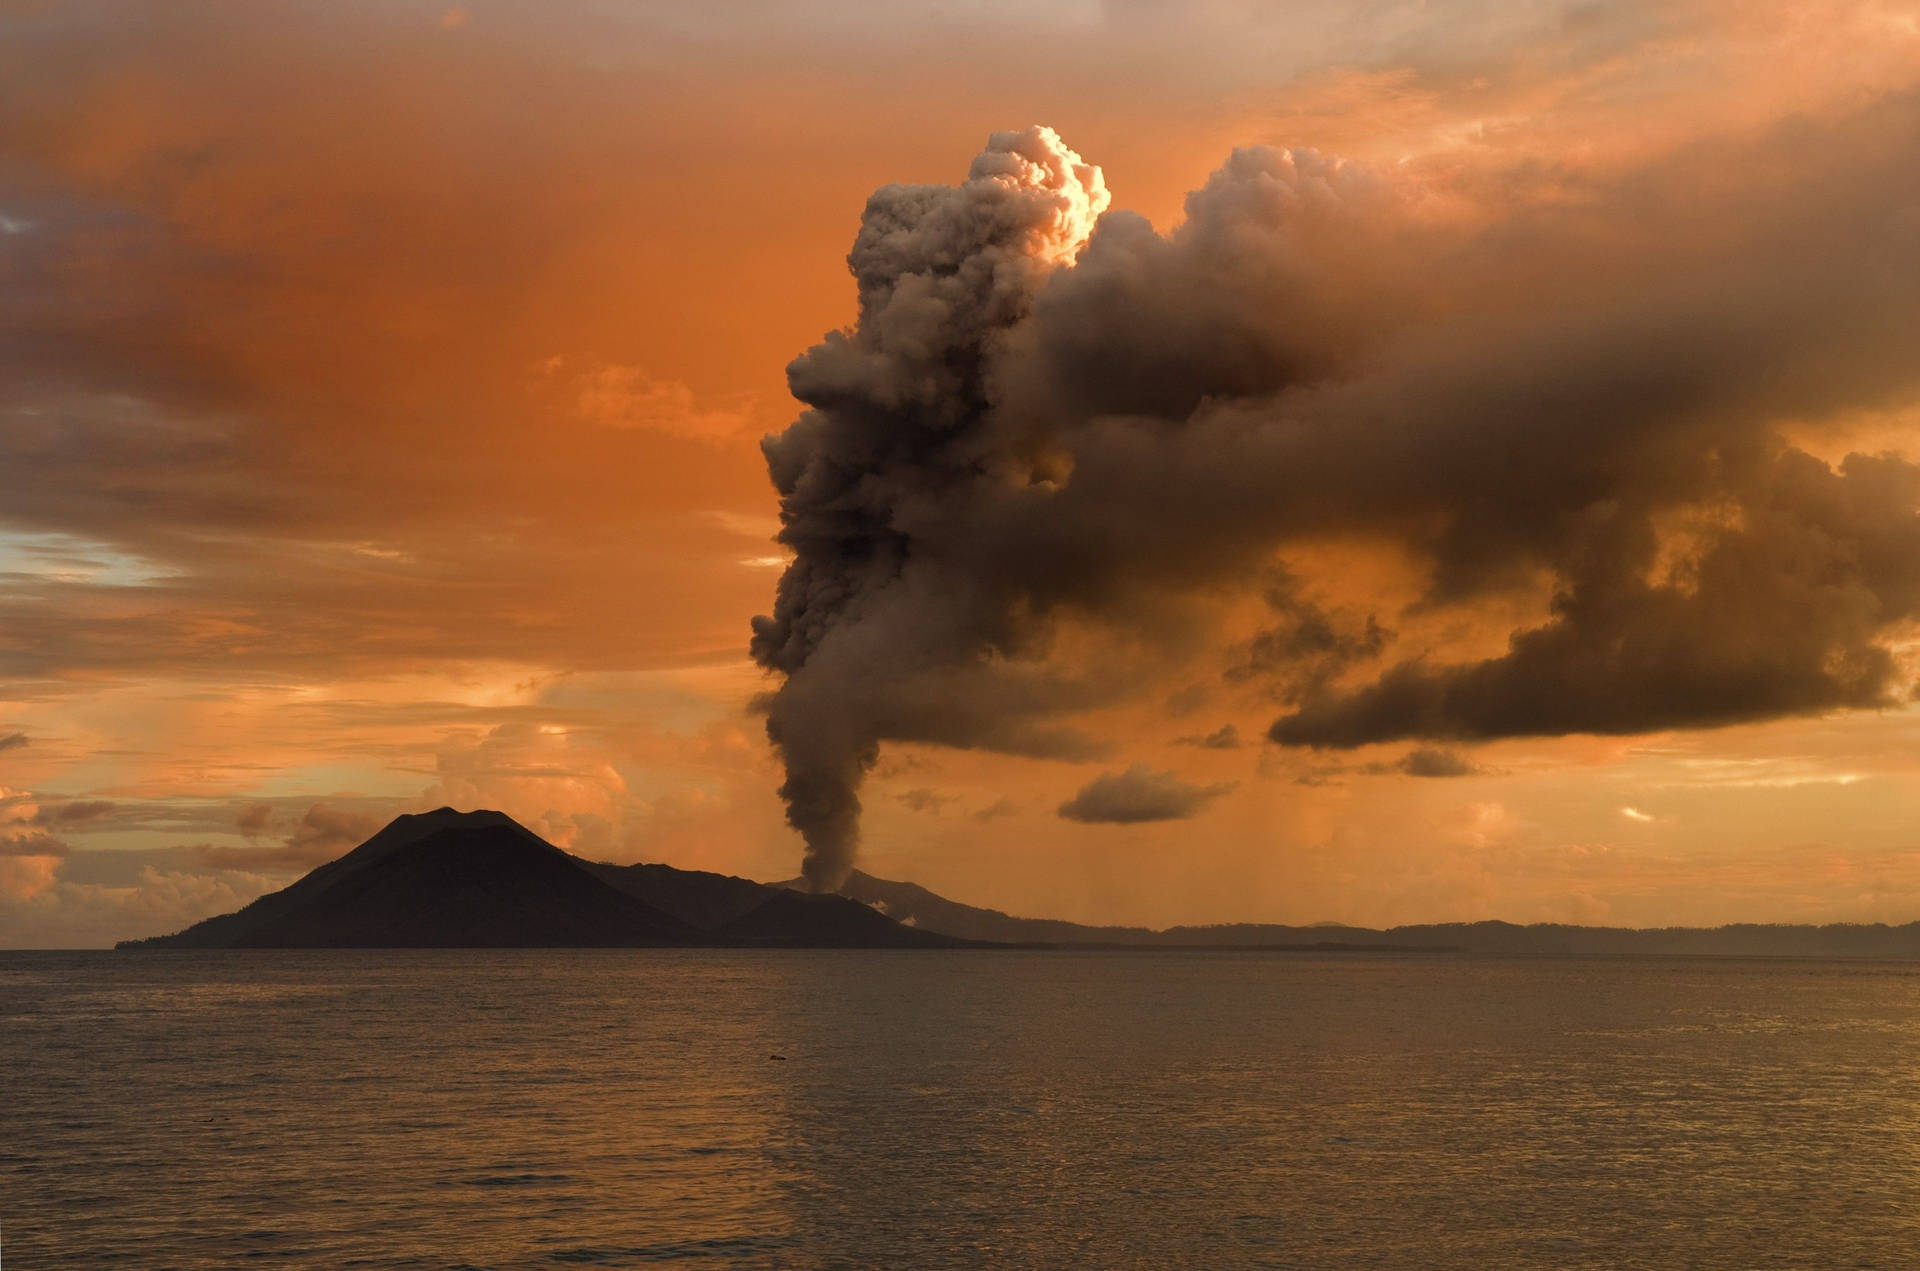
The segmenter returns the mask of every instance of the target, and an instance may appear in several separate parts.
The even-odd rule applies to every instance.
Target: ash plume
[[[1108,203],[1101,176],[1045,129],[997,136],[960,187],[888,187],[870,202],[852,256],[860,318],[794,362],[789,380],[809,411],[764,445],[794,559],[752,644],[760,664],[786,677],[770,701],[769,730],[788,767],[784,794],[816,887],[837,886],[857,849],[859,783],[885,740],[1084,758],[1103,748],[1071,726],[1076,713],[1151,689],[1153,667],[1200,652],[1177,615],[1200,597],[1263,592],[1278,622],[1221,671],[1230,683],[1259,679],[1282,708],[1269,741],[1314,748],[1701,727],[1890,705],[1909,691],[1892,637],[1920,620],[1920,467],[1898,453],[1849,453],[1849,423],[1920,401],[1920,96],[1900,94],[1748,136],[1711,139],[1596,176],[1529,165],[1442,173],[1370,168],[1303,151],[1242,148],[1187,200],[1185,221],[1166,233]],[[1423,571],[1425,591],[1401,613],[1322,609],[1295,586],[1298,563],[1332,538],[1392,553]],[[1540,593],[1551,603],[1495,656],[1451,662],[1403,637],[1409,613],[1476,613]],[[1059,633],[1114,632],[1113,659],[1063,649]]]
[[[987,368],[1001,335],[1023,318],[1049,271],[1074,260],[1109,201],[1102,175],[1046,128],[994,134],[960,187],[888,186],[870,198],[848,263],[858,285],[858,317],[851,331],[833,333],[789,366],[791,392],[812,409],[763,445],[782,508],[781,540],[796,556],[778,585],[774,613],[752,624],[755,660],[787,677],[771,703],[768,730],[785,761],[788,819],[806,840],[805,876],[816,889],[836,889],[851,869],[858,837],[859,787],[883,736],[914,736],[914,670],[943,668],[1008,636],[972,597],[943,591],[935,560],[923,559],[913,521],[917,507],[938,505],[987,475],[976,436],[989,409]],[[971,721],[942,708],[921,727],[952,741],[991,738],[998,730],[992,701],[983,701]]]

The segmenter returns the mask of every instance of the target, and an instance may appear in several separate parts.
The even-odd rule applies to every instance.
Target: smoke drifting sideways
[[[849,261],[859,289],[858,319],[792,363],[789,384],[809,410],[764,446],[793,560],[753,637],[754,656],[785,679],[769,701],[768,731],[787,767],[783,793],[814,887],[838,887],[857,850],[860,784],[886,740],[1085,759],[1106,749],[1066,721],[1139,690],[1139,676],[1058,656],[1054,638],[1065,623],[1152,633],[1176,596],[1265,592],[1280,624],[1231,675],[1268,674],[1285,709],[1269,740],[1314,748],[1700,727],[1894,703],[1904,692],[1890,637],[1920,617],[1920,468],[1897,454],[1840,454],[1850,425],[1920,400],[1920,98],[1905,94],[1758,134],[1687,147],[1603,178],[1533,164],[1436,176],[1359,166],[1305,151],[1241,148],[1187,201],[1185,221],[1166,234],[1109,203],[1102,176],[1044,127],[995,135],[960,187],[886,187],[871,198]],[[1428,582],[1417,608],[1467,607],[1549,582],[1551,610],[1494,658],[1444,664],[1393,639],[1398,614],[1368,614],[1346,635],[1292,585],[1288,556],[1328,537],[1375,543],[1419,563]]]

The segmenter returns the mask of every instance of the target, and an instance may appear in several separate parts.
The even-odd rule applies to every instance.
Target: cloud
[[[249,841],[247,846],[236,847],[205,843],[185,850],[187,858],[197,865],[213,869],[257,872],[306,871],[336,858],[366,840],[382,826],[382,818],[364,810],[334,807],[317,802],[298,818],[280,843],[263,845],[256,841],[271,824],[273,809],[270,804],[255,804],[244,808],[236,820],[236,827]]]
[[[318,802],[303,815],[286,840],[287,849],[330,859],[366,839],[380,827],[380,819],[363,811],[334,808]]]
[[[1261,594],[1273,623],[1258,633],[1239,651],[1237,661],[1228,668],[1229,680],[1264,680],[1289,701],[1317,692],[1349,668],[1377,656],[1392,637],[1375,615],[1336,615],[1307,598],[1298,579],[1285,567],[1274,567]]]
[[[629,799],[628,783],[593,737],[581,737],[560,726],[509,722],[477,735],[467,734],[450,737],[438,751],[436,780],[420,798],[424,806],[447,804],[463,809],[490,808],[504,811],[560,847],[603,853],[611,844],[606,841],[606,828],[623,822]]]
[[[30,900],[43,894],[52,888],[56,880],[60,861],[58,855],[38,854],[16,854],[0,850],[0,902]]]
[[[29,745],[29,739],[26,734],[18,732],[0,735],[0,752],[21,748]]]
[[[840,257],[861,195],[899,174],[955,175],[1005,102],[1004,50],[1047,49],[1047,82],[1087,131],[1075,144],[1127,180],[1115,197],[1173,231],[1115,215],[983,349],[981,431],[950,433],[952,465],[930,484],[853,482],[848,513],[897,537],[875,560],[872,640],[851,640],[842,666],[885,668],[854,702],[865,732],[1032,754],[1092,754],[1114,702],[1227,702],[1235,718],[1261,695],[1308,740],[1397,734],[1441,747],[1468,733],[1609,723],[1581,688],[1617,642],[1632,704],[1658,706],[1680,680],[1678,727],[1740,718],[1661,649],[1714,618],[1683,603],[1718,535],[1748,532],[1762,452],[1798,446],[1838,470],[1850,445],[1827,422],[1871,397],[1896,412],[1909,394],[1874,368],[1912,277],[1894,212],[1913,199],[1870,178],[1912,165],[1896,132],[1917,53],[1878,0],[1820,6],[1655,5],[1113,6],[1094,24],[1043,7],[926,33],[910,7],[846,24],[782,0],[755,21],[648,1],[534,16],[482,8],[452,37],[425,11],[390,21],[362,9],[44,5],[0,45],[5,256],[0,349],[0,681],[37,784],[110,791],[123,806],[88,831],[129,832],[142,795],[171,798],[187,820],[151,842],[230,841],[243,793],[346,765],[340,788],[392,790],[435,762],[441,732],[530,717],[492,687],[507,676],[739,664],[740,616],[764,605],[772,550],[713,518],[771,518],[760,455],[704,436],[698,419],[780,399],[779,367],[811,337],[855,318]],[[575,746],[531,764],[586,780],[486,775],[475,796],[552,813],[584,842],[604,823],[659,850],[747,861],[781,839],[761,745],[747,735],[725,759],[614,755],[624,795]],[[1710,661],[1806,679],[1789,708],[1872,699],[1879,670],[1852,655],[1901,629],[1878,534],[1816,514],[1774,568],[1813,584],[1754,608],[1766,632],[1797,626],[1796,606],[1841,601],[1845,621],[1813,625],[1836,657],[1762,658],[1722,640]],[[1220,649],[1201,607],[1260,592],[1278,560],[1344,648],[1315,661],[1310,614],[1268,612]],[[1657,526],[1652,568],[1587,567],[1575,522],[1612,502]],[[1580,631],[1493,674],[1454,674],[1509,652],[1509,635],[1560,623]],[[1328,565],[1328,543],[1405,567],[1408,596]],[[960,617],[958,648],[937,641],[897,614],[931,595]],[[910,347],[934,313],[908,296],[887,337]],[[1404,663],[1414,684],[1401,710],[1365,696]],[[284,801],[258,847],[277,843],[313,796]],[[1259,139],[1320,146],[1314,156],[1226,149]],[[923,107],[908,126],[873,104],[907,93]],[[1675,376],[1717,342],[1721,377]],[[610,368],[601,427],[581,400]],[[16,569],[25,540],[67,545]],[[1058,868],[1037,851],[1012,868],[1039,878]],[[1178,197],[1220,165],[1188,218]],[[1624,611],[1669,606],[1666,629]],[[1801,558],[1829,537],[1833,568]]]
[[[1017,814],[1020,805],[1008,796],[1001,796],[986,806],[972,813],[972,819],[978,822],[986,822]]]
[[[781,542],[797,554],[779,580],[773,614],[753,619],[752,654],[784,679],[768,703],[768,732],[787,766],[781,794],[807,846],[802,872],[817,889],[836,889],[851,870],[857,847],[860,787],[884,737],[983,746],[1039,755],[1089,752],[1091,744],[1070,732],[1027,723],[1034,706],[1074,696],[1076,687],[1047,677],[1005,676],[971,652],[1013,634],[978,589],[985,579],[967,579],[965,591],[943,592],[937,578],[916,575],[898,514],[915,504],[937,514],[941,486],[969,481],[979,459],[965,447],[987,412],[987,357],[1008,326],[1022,317],[1052,270],[1072,263],[1110,200],[1102,174],[1045,127],[994,134],[959,187],[887,186],[870,197],[849,261],[859,288],[860,319],[851,331],[832,333],[789,367],[790,390],[811,408],[795,424],[763,443],[769,470],[781,497]]]
[[[946,806],[955,800],[955,796],[947,793],[927,788],[916,788],[904,791],[897,795],[897,801],[912,811],[928,814],[937,814]]]
[[[30,857],[56,859],[67,856],[70,850],[64,841],[40,831],[25,829],[0,830],[0,856]]]
[[[1240,748],[1244,743],[1235,724],[1228,723],[1210,733],[1176,738],[1177,744],[1187,745],[1216,750],[1228,750]]]
[[[1722,156],[1695,154],[1581,190],[1573,210],[1553,210],[1509,189],[1468,228],[1430,219],[1401,179],[1312,156],[1243,150],[1190,201],[1188,223],[1170,237],[1109,217],[1074,270],[1058,276],[1015,337],[1007,411],[1071,452],[1072,480],[1046,497],[1009,496],[1030,554],[1069,595],[1146,577],[1193,582],[1306,534],[1382,535],[1427,564],[1426,606],[1463,606],[1510,591],[1543,569],[1559,581],[1551,620],[1516,633],[1509,655],[1472,665],[1406,657],[1356,686],[1334,680],[1386,643],[1381,624],[1344,639],[1307,611],[1258,645],[1266,660],[1294,667],[1301,704],[1271,731],[1281,744],[1350,746],[1403,737],[1479,737],[1696,726],[1883,704],[1894,680],[1882,633],[1914,612],[1914,467],[1896,457],[1855,455],[1836,468],[1783,442],[1772,422],[1782,413],[1825,415],[1914,390],[1916,377],[1890,341],[1920,315],[1883,286],[1882,269],[1920,267],[1903,228],[1917,183],[1894,157],[1916,134],[1920,103],[1902,96],[1804,135],[1800,125]],[[1529,278],[1545,306],[1520,328],[1488,301],[1523,296]],[[1414,293],[1387,267],[1432,262]],[[998,550],[997,511],[966,526]],[[1684,520],[1682,560],[1655,575]],[[1775,210],[1758,221],[1741,213],[1758,196]],[[1768,179],[1742,178],[1739,163],[1767,164]],[[1688,201],[1704,181],[1716,199]]]
[[[235,818],[234,825],[242,835],[250,839],[255,838],[265,832],[272,818],[274,811],[273,805],[266,803],[255,803],[243,807]]]
[[[600,426],[612,428],[646,428],[680,436],[717,441],[742,431],[752,420],[752,403],[740,400],[721,407],[700,401],[689,386],[679,381],[659,379],[636,366],[604,365],[577,377],[577,409],[583,418]]]
[[[1920,466],[1892,454],[1821,456],[1807,448],[1832,419],[1920,395],[1909,334],[1920,327],[1920,93],[1897,93],[1845,110],[1683,148],[1608,170],[1366,165],[1305,150],[1240,148],[1187,199],[1185,220],[1167,233],[1118,210],[1079,240],[1105,189],[1051,133],[1001,134],[961,187],[887,188],[874,197],[853,254],[862,318],[793,363],[793,391],[813,408],[765,445],[793,560],[754,635],[754,656],[784,678],[768,722],[789,767],[785,794],[822,886],[845,872],[857,836],[858,788],[884,740],[912,740],[1034,754],[1074,736],[1073,715],[1136,694],[1149,668],[1192,655],[1197,612],[1219,594],[1260,588],[1270,617],[1228,672],[1288,703],[1267,737],[1297,748],[1705,727],[1892,705],[1905,687],[1888,641],[1920,612]],[[1409,600],[1387,615],[1311,595],[1296,564],[1329,540],[1365,543],[1418,578]],[[1507,651],[1490,658],[1402,631],[1461,629],[1509,613]],[[1131,664],[1136,674],[1091,678],[1084,668]],[[1043,176],[1002,183],[1000,163]],[[1103,637],[1117,656],[1084,656]]]
[[[1662,544],[1646,511],[1602,510],[1577,544],[1549,623],[1514,634],[1505,655],[1473,663],[1437,667],[1416,659],[1395,664],[1365,688],[1324,693],[1274,725],[1272,737],[1284,743],[1346,746],[1407,736],[1475,738],[1568,733],[1635,733],[1675,727],[1698,727],[1894,704],[1899,671],[1881,633],[1920,611],[1920,524],[1912,514],[1920,491],[1920,467],[1893,456],[1850,455],[1837,470],[1802,452],[1787,449],[1756,463],[1744,480],[1720,488],[1740,506],[1736,522],[1710,528],[1676,577],[1648,582]]]
[[[93,881],[83,867],[80,878],[72,877],[79,854],[56,869],[37,863],[30,874],[8,869],[6,859],[0,859],[0,924],[21,947],[107,947],[117,941],[179,930],[203,918],[239,908],[280,883],[268,877],[228,871],[205,873],[177,864],[132,863],[116,859],[103,862],[114,881]],[[141,854],[115,851],[88,853],[91,857],[119,858]]]
[[[0,902],[31,899],[45,892],[54,883],[62,858],[68,854],[67,846],[40,828],[40,807],[31,793],[0,787]]]
[[[1486,770],[1457,752],[1431,747],[1419,747],[1409,752],[1393,765],[1396,770],[1410,776],[1429,778],[1450,778],[1483,775]]]
[[[56,827],[76,827],[95,821],[112,813],[117,806],[112,802],[103,800],[68,800],[42,808],[37,817],[37,823]]]
[[[1136,764],[1122,771],[1105,773],[1090,782],[1057,810],[1061,818],[1088,823],[1134,823],[1183,819],[1197,815],[1209,803],[1234,788],[1232,784],[1202,786],[1185,782],[1173,773],[1155,770],[1144,764]]]
[[[1408,776],[1426,779],[1443,779],[1495,775],[1497,770],[1480,765],[1459,752],[1442,747],[1417,746],[1396,759],[1353,764],[1331,761],[1320,755],[1304,767],[1294,767],[1293,781],[1297,784],[1313,787],[1334,784],[1351,774],[1378,776]]]
[[[252,845],[238,847],[215,844],[201,844],[181,849],[175,854],[181,863],[211,870],[263,874],[305,873],[338,857],[343,852],[310,845],[297,847],[284,844]]]
[[[779,253],[713,211],[746,206],[743,181],[682,127],[660,126],[702,71],[580,76],[578,58],[608,51],[599,20],[489,20],[457,58],[439,28],[344,11],[288,15],[171,11],[133,40],[141,6],[110,2],[97,14],[49,10],[0,49],[6,115],[22,122],[0,142],[0,201],[12,226],[0,353],[0,578],[0,680],[99,684],[156,677],[300,681],[493,659],[576,668],[673,666],[729,648],[759,583],[717,565],[740,553],[698,510],[763,511],[750,445],[717,443],[751,423],[756,402],[776,387],[780,350],[721,292],[752,278],[787,301],[796,289],[772,282]],[[32,576],[12,569],[11,536],[66,536],[98,568]],[[713,125],[746,105],[733,94],[699,92]]]
[[[8,837],[36,833],[41,809],[36,797],[32,792],[0,786],[0,842]]]

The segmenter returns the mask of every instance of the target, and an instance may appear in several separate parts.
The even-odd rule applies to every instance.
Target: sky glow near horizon
[[[1321,255],[1325,326],[1388,326],[1376,309],[1462,313],[1511,280],[1460,265],[1491,225],[1514,254],[1576,220],[1597,261],[1637,232],[1625,210],[1686,196],[1712,208],[1767,189],[1719,238],[1803,242],[1812,261],[1870,195],[1895,208],[1887,276],[1910,270],[1920,211],[1877,156],[1914,153],[1920,5],[1903,3],[1175,4],[668,6],[11,4],[0,18],[0,711],[0,945],[88,945],[175,929],[291,880],[402,810],[497,806],[574,852],[784,879],[799,868],[757,699],[775,685],[747,656],[748,628],[788,561],[759,439],[795,418],[786,366],[856,312],[845,259],[869,194],[893,181],[956,185],[991,131],[1048,124],[1164,235],[1238,145],[1319,150],[1394,191],[1392,261],[1414,225],[1459,249],[1433,258],[1432,290],[1367,282],[1364,256]],[[1275,619],[1252,574],[1107,624],[1066,622],[1051,656],[1109,668],[1128,685],[1066,713],[1095,749],[1059,758],[889,741],[865,789],[864,868],[1016,913],[1108,922],[1477,920],[1655,923],[1920,919],[1920,755],[1911,620],[1873,627],[1894,668],[1885,705],[1771,710],[1712,727],[1391,740],[1331,749],[1264,741],[1289,706],[1280,678],[1248,671]],[[1427,562],[1380,526],[1321,523],[1284,547],[1305,596],[1349,635],[1372,613],[1391,638],[1336,668],[1350,690],[1406,658],[1443,667],[1499,657],[1513,634],[1542,627],[1564,578],[1540,564],[1434,602]],[[1838,471],[1849,453],[1920,459],[1920,389],[1864,359],[1795,409],[1752,422]],[[1689,507],[1661,521],[1661,570],[1753,510]]]

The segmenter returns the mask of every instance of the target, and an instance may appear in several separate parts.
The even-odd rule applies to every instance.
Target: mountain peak
[[[501,811],[490,809],[476,809],[469,811],[461,811],[448,804],[427,812],[401,814],[395,821],[442,821],[465,824],[495,824],[513,822],[513,818]]]
[[[243,908],[151,943],[184,947],[506,947],[533,946],[637,947],[707,943],[708,937],[657,908],[608,886],[581,863],[498,810],[442,810],[401,815],[353,850]]]
[[[398,816],[358,847],[234,913],[213,917],[175,935],[144,942],[157,947],[439,947],[732,945],[749,946],[925,947],[966,943],[894,922],[859,902],[835,896],[798,896],[745,879],[648,865],[614,866],[581,861],[496,809],[461,811],[450,806]]]

